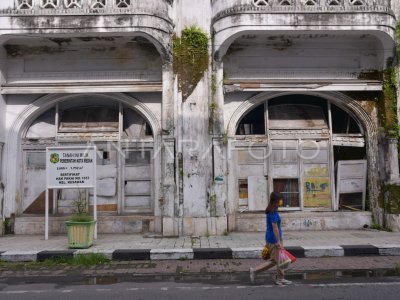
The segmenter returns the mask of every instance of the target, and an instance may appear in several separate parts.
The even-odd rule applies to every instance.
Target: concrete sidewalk
[[[100,234],[92,247],[82,250],[68,249],[67,236],[50,236],[48,241],[44,240],[44,236],[32,236],[14,235],[0,237],[0,259],[6,261],[31,261],[42,260],[56,256],[71,257],[80,253],[102,253],[114,260],[153,260],[176,259],[199,259],[260,258],[260,254],[264,241],[264,233],[234,233],[224,236],[196,237],[185,237],[167,238],[163,237],[122,234]],[[400,233],[371,230],[348,230],[344,231],[290,231],[284,232],[284,246],[298,257],[331,257],[369,255],[400,255]]]

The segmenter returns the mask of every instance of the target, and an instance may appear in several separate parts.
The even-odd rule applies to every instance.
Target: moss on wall
[[[214,130],[214,123],[215,115],[218,109],[218,104],[219,103],[215,102],[215,95],[217,91],[217,85],[216,76],[213,74],[212,73],[211,79],[211,83],[210,87],[211,91],[211,100],[209,106],[209,133],[212,134],[213,134]]]
[[[378,202],[380,208],[384,209],[385,213],[392,214],[400,214],[400,186],[394,185],[382,185],[381,187],[381,191]]]
[[[397,112],[397,77],[396,72],[394,67],[387,67],[383,72],[383,89],[379,97],[376,98],[378,110],[378,114],[380,125],[384,132],[388,136],[395,137],[399,137],[399,130]]]
[[[173,68],[174,72],[178,77],[178,87],[180,92],[182,92],[182,98],[184,102],[192,93],[201,79],[203,78],[204,72],[208,69],[209,61],[208,45],[209,37],[199,28],[193,26],[182,30],[181,37],[173,36]]]

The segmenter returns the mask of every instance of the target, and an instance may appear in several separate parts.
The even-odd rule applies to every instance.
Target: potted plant
[[[88,203],[86,198],[80,190],[78,199],[73,202],[74,210],[74,214],[71,216],[70,220],[66,221],[69,248],[89,248],[93,244],[94,232],[96,222],[93,217],[88,214]]]

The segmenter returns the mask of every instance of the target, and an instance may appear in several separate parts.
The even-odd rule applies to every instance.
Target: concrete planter
[[[94,232],[95,225],[96,221],[79,222],[75,221],[67,221],[66,223],[67,227],[68,239],[69,248],[89,248],[93,244]]]

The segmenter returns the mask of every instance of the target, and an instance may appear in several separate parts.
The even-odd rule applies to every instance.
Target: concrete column
[[[162,140],[161,152],[162,160],[161,197],[159,200],[162,222],[162,231],[164,236],[178,236],[181,222],[179,219],[179,200],[177,196],[176,173],[176,169],[175,159],[176,155],[175,140],[175,135],[178,131],[175,131],[175,114],[176,84],[171,62],[166,62],[163,66],[163,85],[162,108],[162,130],[161,134]]]
[[[387,159],[386,163],[387,165],[387,170],[388,178],[390,182],[394,182],[399,180],[399,173],[398,152],[398,145],[397,147],[398,142],[396,138],[387,138],[388,148]]]
[[[223,61],[214,61],[214,83],[215,87],[215,91],[212,96],[212,100],[215,104],[216,108],[214,110],[214,118],[213,135],[219,137],[223,137],[224,133],[224,116],[223,112],[224,102],[223,77]]]
[[[208,203],[212,194],[212,142],[209,133],[209,103],[211,95],[210,86],[210,82],[211,72],[206,71],[203,78],[199,83],[191,95],[183,103],[180,95],[176,100],[179,107],[178,122],[180,129],[177,140],[179,152],[182,154],[182,168],[179,172],[181,177],[182,187],[180,188],[183,198],[183,216],[182,229],[181,233],[185,235],[199,235],[212,234],[213,232],[209,226],[210,213],[208,207]],[[176,30],[178,36],[183,29],[194,25],[200,28],[211,37],[210,27],[212,10],[211,9],[211,1],[195,1],[180,0],[174,1]],[[211,56],[211,46],[210,48],[210,58]]]
[[[174,135],[174,96],[175,98],[174,88],[175,84],[174,79],[174,75],[171,63],[167,62],[168,63],[164,63],[162,70],[163,89],[162,100],[162,131],[161,135],[164,137],[170,137]]]

